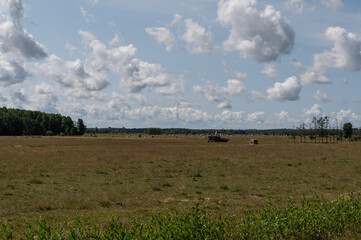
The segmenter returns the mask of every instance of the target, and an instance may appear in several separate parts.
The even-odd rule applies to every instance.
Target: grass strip
[[[125,226],[117,215],[111,216],[107,223],[92,224],[78,217],[73,221],[66,223],[60,227],[50,226],[43,217],[39,217],[25,223],[23,232],[19,239],[145,239],[330,239],[343,236],[347,232],[357,235],[361,234],[361,199],[360,195],[351,194],[333,201],[327,201],[316,196],[310,200],[305,199],[298,205],[291,199],[286,207],[278,208],[271,203],[265,208],[257,211],[253,210],[246,211],[240,216],[230,214],[219,209],[215,210],[208,209],[206,205],[195,204],[192,208],[184,212],[175,211],[164,213],[156,213],[147,221],[133,220],[131,225]],[[4,222],[0,227],[0,239],[18,239],[14,236],[12,227]]]

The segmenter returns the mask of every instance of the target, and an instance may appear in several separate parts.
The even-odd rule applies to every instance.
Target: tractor
[[[215,131],[215,134],[213,135],[208,136],[208,142],[227,142],[230,140],[226,138],[222,138],[221,135],[222,133],[219,131]]]

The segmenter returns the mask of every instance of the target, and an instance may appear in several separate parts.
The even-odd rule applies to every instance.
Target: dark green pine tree
[[[77,124],[78,134],[80,135],[84,135],[84,134],[86,130],[86,126],[85,126],[83,121],[82,119],[78,119]]]

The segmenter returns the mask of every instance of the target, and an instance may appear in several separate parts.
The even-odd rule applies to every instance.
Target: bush
[[[46,131],[46,136],[53,136],[55,134],[53,132],[49,130],[50,131]]]

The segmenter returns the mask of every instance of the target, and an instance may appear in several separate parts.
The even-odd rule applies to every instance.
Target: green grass
[[[26,222],[21,235],[26,239],[326,239],[337,238],[345,235],[358,237],[361,233],[361,200],[359,195],[355,196],[351,194],[347,199],[341,198],[335,201],[327,201],[316,197],[312,202],[304,199],[300,207],[291,199],[286,208],[278,208],[271,204],[266,208],[256,211],[246,211],[240,216],[218,211],[215,216],[205,207],[196,203],[194,207],[181,213],[176,211],[165,213],[154,213],[148,221],[140,221],[135,218],[129,226],[123,224],[120,217],[113,215],[105,223],[93,224],[78,217],[73,221],[57,227],[49,225],[44,218],[40,217],[30,222]],[[14,239],[12,228],[9,224],[2,224],[0,230],[0,239]]]

